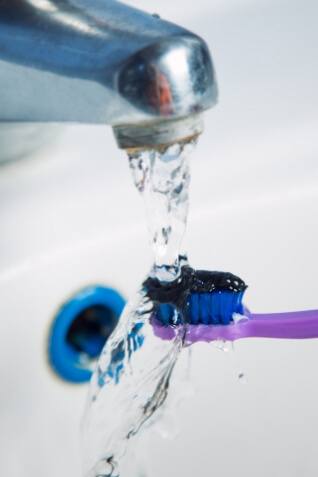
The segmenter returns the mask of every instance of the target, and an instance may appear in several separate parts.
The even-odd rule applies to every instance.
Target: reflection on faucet
[[[164,74],[157,69],[156,65],[149,65],[149,76],[153,78],[149,85],[147,90],[147,94],[149,98],[149,104],[161,114],[159,115],[166,116],[172,115],[173,111],[172,105],[173,101],[170,85],[168,80]]]
[[[98,35],[105,36],[105,32],[100,28],[99,28],[97,19],[89,15],[73,5],[69,5],[67,1],[64,0],[60,1],[58,7],[55,2],[51,0],[26,0],[26,7],[28,3],[31,8],[29,11],[34,8],[42,12],[48,16],[51,22],[55,21],[64,26],[71,29],[76,33],[90,35]],[[62,11],[61,6],[64,2],[65,7],[69,6]]]

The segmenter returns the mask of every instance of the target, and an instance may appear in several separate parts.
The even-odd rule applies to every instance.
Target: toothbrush
[[[152,323],[155,335],[163,339],[171,339],[175,337],[180,327],[186,323],[184,343],[189,344],[197,342],[207,342],[219,340],[234,341],[239,339],[257,337],[285,339],[301,339],[318,338],[318,310],[313,310],[279,313],[268,313],[264,314],[252,313],[243,305],[242,300],[247,286],[240,278],[230,273],[220,272],[196,271],[185,266],[179,284],[171,284],[165,294],[163,290],[156,284],[148,282],[148,294],[156,304],[155,311],[152,317]],[[181,283],[181,290],[177,291]]]

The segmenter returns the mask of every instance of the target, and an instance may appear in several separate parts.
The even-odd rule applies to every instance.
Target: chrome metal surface
[[[0,8],[0,121],[105,123],[114,126],[137,125],[165,120],[176,120],[196,114],[210,107],[216,102],[217,90],[213,67],[207,46],[199,37],[176,25],[113,0],[1,0]],[[180,134],[187,133],[177,128],[171,128],[172,132],[178,129]],[[171,133],[170,141],[176,140]],[[152,137],[145,138],[152,143]]]

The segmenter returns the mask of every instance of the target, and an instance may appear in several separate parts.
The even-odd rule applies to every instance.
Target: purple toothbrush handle
[[[218,340],[233,341],[244,338],[260,337],[267,338],[290,339],[301,339],[318,338],[318,310],[310,310],[306,311],[280,313],[262,314],[254,314],[246,311],[246,315],[240,320],[227,325],[205,325],[201,324],[197,325],[187,325],[186,338],[186,343],[191,344],[197,342],[209,342]],[[168,326],[164,326],[154,318],[152,321],[155,335],[165,340],[170,340],[174,338],[178,331],[178,327]]]

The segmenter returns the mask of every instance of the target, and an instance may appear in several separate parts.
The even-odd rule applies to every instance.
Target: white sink
[[[242,277],[249,285],[246,302],[253,311],[278,311],[318,308],[317,268],[318,212],[318,108],[317,3],[313,1],[252,1],[208,2],[187,6],[179,0],[174,2],[162,1],[160,7],[138,0],[132,4],[155,11],[197,32],[207,40],[214,57],[220,89],[220,104],[206,115],[206,130],[192,159],[191,209],[187,238],[190,262],[194,267],[230,271]],[[63,383],[50,369],[47,358],[47,337],[50,324],[61,303],[83,286],[98,283],[113,287],[129,297],[140,284],[151,263],[142,204],[132,184],[124,153],[117,149],[110,128],[69,126],[57,135],[55,143],[27,160],[1,166],[0,172],[1,223],[0,246],[0,312],[1,386],[0,474],[12,477],[76,477],[80,476],[79,423],[88,387]],[[176,411],[180,435],[175,441],[164,441],[154,434],[149,437],[151,477],[183,475],[264,477],[315,477],[318,472],[316,445],[318,377],[315,367],[318,356],[318,341],[275,341],[255,339],[239,342],[233,355],[221,352],[207,345],[194,345],[192,377],[198,391],[196,397],[185,401]],[[237,374],[243,370],[249,380],[244,386],[238,383]]]

